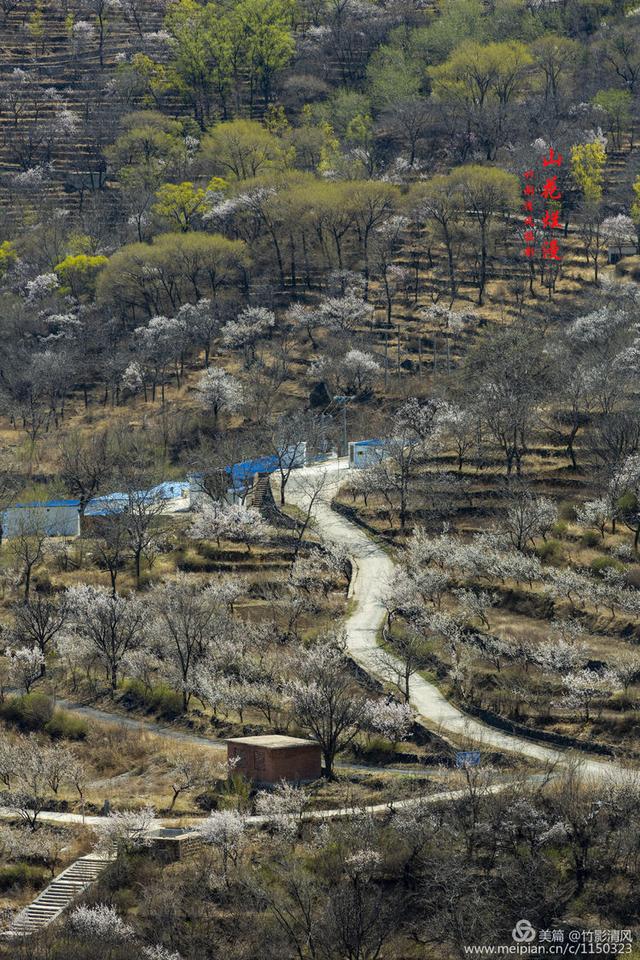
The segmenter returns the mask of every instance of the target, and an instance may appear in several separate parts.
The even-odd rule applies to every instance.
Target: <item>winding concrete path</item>
[[[400,810],[451,802],[469,797],[469,787],[464,787],[402,799],[361,806],[355,805],[337,808],[304,811],[299,819],[305,822],[325,821],[339,819],[348,819],[355,815],[366,814],[373,816],[387,815]],[[37,821],[58,824],[69,824],[99,827],[107,823],[107,817],[45,810],[39,813]],[[185,832],[208,819],[205,815],[198,817],[170,818],[154,818],[149,821],[149,830],[152,832],[163,827],[183,827]],[[249,827],[260,828],[282,821],[295,821],[299,818],[292,814],[247,815],[246,822]],[[497,794],[511,787],[514,781],[508,780],[487,785],[482,790],[483,795]],[[16,820],[19,816],[19,809],[8,807],[0,810],[0,820]],[[523,782],[544,784],[548,779],[543,775],[527,776]]]
[[[366,671],[382,679],[392,679],[381,662],[378,634],[385,615],[382,597],[393,577],[395,565],[389,554],[362,529],[332,509],[331,501],[348,474],[348,463],[346,457],[292,472],[287,487],[287,501],[306,511],[309,501],[309,492],[324,475],[324,486],[314,505],[313,515],[319,529],[326,538],[345,545],[356,564],[356,574],[352,589],[354,607],[344,624],[349,652]],[[410,681],[410,698],[412,706],[430,728],[444,738],[451,738],[464,747],[471,745],[515,753],[552,766],[576,763],[587,777],[621,777],[627,770],[624,764],[594,758],[586,754],[552,747],[498,730],[468,716],[447,700],[438,687],[417,674]]]

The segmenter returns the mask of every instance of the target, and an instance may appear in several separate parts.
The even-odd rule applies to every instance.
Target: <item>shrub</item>
[[[381,735],[377,734],[371,736],[366,740],[361,743],[355,742],[352,747],[354,756],[358,758],[372,762],[383,762],[393,756],[395,751],[392,743],[386,738]]]
[[[621,562],[613,557],[600,556],[591,561],[590,568],[593,574],[601,576],[604,574],[605,569],[613,569],[624,573],[625,567]]]
[[[580,542],[585,546],[591,548],[595,548],[600,544],[601,540],[599,534],[592,530],[587,530],[581,535]]]
[[[551,532],[555,535],[553,536],[561,537],[565,536],[568,530],[568,524],[566,520],[560,519],[553,524],[551,528]]]
[[[562,501],[558,507],[558,515],[561,520],[572,522],[576,520],[577,514],[575,505],[568,501]]]
[[[125,679],[121,684],[121,688],[124,692],[122,700],[123,705],[129,709],[143,708],[147,707],[147,689],[141,680],[137,679]]]
[[[125,691],[122,702],[129,709],[142,709],[148,711],[156,712],[165,719],[174,719],[182,714],[182,696],[166,684],[158,684],[149,689],[138,679],[126,679],[121,687]]]
[[[559,541],[551,539],[536,545],[535,552],[542,561],[552,564],[561,563],[564,557],[562,545]]]
[[[220,804],[220,795],[214,789],[208,789],[194,798],[194,803],[197,808],[207,813],[218,809]]]
[[[168,719],[174,719],[182,714],[182,695],[165,684],[160,684],[153,687],[150,693],[149,700],[149,704],[152,710],[156,711],[161,717]]]
[[[9,890],[14,887],[39,886],[44,882],[48,875],[46,870],[41,867],[32,866],[24,863],[18,863],[14,864],[7,864],[0,866],[0,891],[4,892]]]
[[[25,695],[12,697],[5,702],[0,709],[0,715],[8,722],[14,724],[23,730],[32,731],[43,730],[52,718],[54,713],[53,700],[43,692],[36,691]]]
[[[44,729],[53,739],[82,740],[86,738],[88,731],[88,725],[85,719],[75,715],[65,710],[58,709],[54,711],[52,718],[47,723]]]

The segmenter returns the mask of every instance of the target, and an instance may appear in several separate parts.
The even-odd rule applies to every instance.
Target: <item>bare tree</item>
[[[21,642],[33,645],[39,650],[43,657],[42,676],[46,671],[46,658],[51,652],[54,647],[56,637],[64,627],[69,613],[65,597],[55,599],[37,592],[24,603],[16,605],[14,609],[14,617],[13,632]]]
[[[220,605],[220,594],[214,587],[203,585],[182,574],[173,580],[168,580],[154,588],[150,597],[150,604],[162,636],[168,641],[171,659],[177,670],[180,680],[184,712],[188,708],[193,689],[192,674],[199,660],[205,656],[214,638],[220,631],[220,618],[227,618],[226,612]]]
[[[35,508],[24,508],[24,515],[19,521],[9,542],[9,549],[14,558],[21,575],[21,579],[24,589],[24,597],[27,601],[30,595],[33,572],[44,556],[44,546],[47,539],[47,534],[45,530],[45,521],[43,512]]]
[[[79,500],[80,518],[84,517],[85,510],[89,501],[102,489],[113,468],[114,458],[110,446],[110,439],[107,431],[91,434],[85,438],[75,431],[65,440],[60,451],[60,476],[71,495]]]

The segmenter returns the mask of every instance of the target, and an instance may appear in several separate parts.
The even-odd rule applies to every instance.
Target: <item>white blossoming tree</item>
[[[296,660],[295,679],[288,682],[285,689],[293,714],[300,725],[308,730],[320,745],[324,761],[324,775],[329,779],[333,777],[333,767],[336,753],[348,745],[355,737],[366,715],[367,701],[354,690],[354,683],[348,671],[343,641],[339,637],[324,635],[311,648],[300,650]]]
[[[117,688],[121,665],[128,652],[141,644],[146,614],[145,606],[136,598],[126,598],[100,587],[82,585],[68,589],[67,596],[71,618],[75,627],[77,638],[87,646],[104,667],[108,675],[112,696]]]
[[[219,547],[222,539],[245,543],[249,551],[251,543],[259,543],[265,538],[268,527],[258,511],[239,503],[229,504],[224,501],[204,501],[196,514],[188,532],[191,538],[197,540],[215,540]]]
[[[365,723],[369,729],[380,734],[391,742],[394,750],[397,744],[407,738],[415,718],[413,712],[408,703],[402,703],[392,700],[380,700],[378,701],[369,701],[367,708]]]
[[[237,867],[239,858],[247,842],[247,823],[246,816],[236,810],[211,811],[210,817],[198,824],[198,832],[205,843],[215,848],[221,860],[222,874],[227,884],[231,868]]]
[[[213,414],[214,424],[217,424],[220,412],[235,413],[239,411],[242,405],[244,397],[242,386],[238,380],[226,372],[223,368],[213,367],[208,367],[201,376],[195,388],[199,400],[203,407]]]
[[[107,851],[127,854],[148,847],[151,843],[151,833],[156,823],[155,818],[155,809],[149,805],[141,810],[127,810],[110,813],[108,817],[97,827],[99,847]]]
[[[43,653],[36,647],[23,646],[15,649],[9,649],[7,653],[9,678],[10,683],[27,693],[29,693],[33,685],[42,677],[45,660]]]
[[[112,944],[123,944],[133,940],[134,936],[133,929],[120,916],[113,906],[105,904],[88,905],[80,904],[70,914],[68,920],[69,927],[73,934],[85,941]]]
[[[245,366],[250,367],[257,359],[257,349],[259,342],[269,335],[274,328],[276,323],[275,315],[272,311],[262,307],[248,307],[239,314],[237,318],[226,323],[222,330],[222,336],[224,345],[231,348],[242,349],[244,353]]]

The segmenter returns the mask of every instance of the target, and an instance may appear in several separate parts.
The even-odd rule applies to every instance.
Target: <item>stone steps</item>
[[[97,880],[112,862],[112,858],[93,853],[85,856],[74,862],[53,880],[38,896],[35,900],[16,915],[9,929],[1,935],[6,939],[27,936],[45,927],[54,920],[68,907],[93,883]]]

